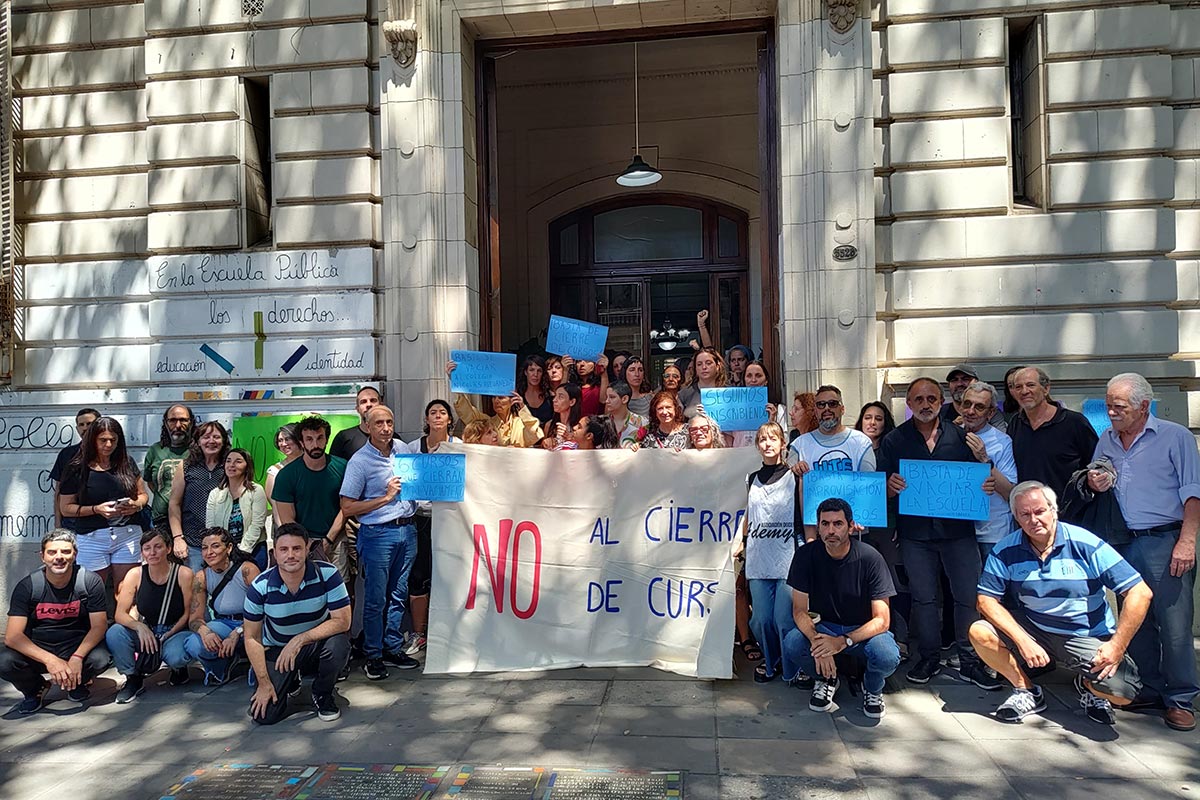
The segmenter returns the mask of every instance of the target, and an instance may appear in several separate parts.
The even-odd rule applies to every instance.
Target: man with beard
[[[80,450],[82,439],[93,422],[101,416],[98,410],[91,408],[83,408],[78,411],[75,417],[75,425],[80,441],[66,446],[61,449],[49,473],[49,477],[54,488],[54,504],[56,527],[71,530],[75,519],[64,519],[59,508],[60,485],[63,473],[70,462]]]
[[[830,712],[839,683],[835,656],[842,653],[865,663],[863,682],[863,713],[876,720],[884,716],[883,691],[886,679],[895,671],[901,659],[898,647],[889,630],[890,619],[889,599],[897,593],[884,559],[876,550],[851,536],[853,517],[850,505],[842,499],[832,498],[822,501],[817,510],[820,545],[811,544],[798,550],[793,558],[787,583],[793,590],[793,617],[796,627],[787,632],[782,646],[805,673],[816,676],[809,705],[811,711]],[[814,622],[809,611],[818,613],[820,622]]]
[[[912,623],[915,627],[919,658],[906,677],[911,683],[924,684],[941,671],[937,594],[941,571],[945,569],[954,603],[954,626],[959,655],[961,678],[988,690],[998,690],[1001,685],[980,663],[968,640],[968,628],[978,618],[975,609],[976,591],[981,565],[973,521],[898,514],[896,529],[913,599]],[[899,471],[901,460],[975,462],[976,457],[966,439],[966,432],[944,420],[940,413],[943,396],[940,382],[928,377],[920,377],[909,384],[906,401],[913,416],[885,437],[880,447],[878,468],[887,474],[888,495],[892,502],[909,487]],[[985,492],[995,491],[995,479],[990,477],[981,485]]]
[[[995,482],[995,491],[989,495],[989,519],[975,522],[976,536],[981,556],[981,562],[985,562],[994,545],[1013,531],[1014,525],[1008,503],[1009,494],[1017,479],[1017,473],[1010,436],[996,429],[988,420],[996,405],[997,395],[996,389],[988,383],[975,381],[965,390],[957,403],[967,443],[976,459],[991,466],[990,476]]]
[[[143,465],[143,476],[151,496],[151,520],[154,525],[165,525],[168,521],[168,511],[173,478],[176,468],[186,460],[195,428],[194,414],[187,405],[178,404],[170,407],[164,412],[159,441],[148,449]]]
[[[260,574],[247,588],[244,609],[245,650],[257,682],[248,713],[257,724],[272,725],[286,717],[288,701],[300,688],[302,675],[314,675],[311,700],[321,721],[332,722],[341,716],[334,695],[335,683],[349,660],[350,597],[334,566],[327,562],[311,559],[305,530],[297,524],[284,523],[276,531],[273,552],[276,566]]]
[[[1011,437],[1019,481],[1037,481],[1049,487],[1057,496],[1061,496],[1073,473],[1087,468],[1092,459],[1099,438],[1088,420],[1082,414],[1065,408],[1050,398],[1051,379],[1041,368],[1029,366],[1013,373],[1009,378],[1008,388],[1021,407],[1020,412],[1012,418],[1009,431]]]
[[[340,506],[340,491],[347,463],[344,459],[329,455],[325,451],[330,429],[329,423],[320,417],[310,416],[295,424],[303,455],[281,469],[276,478],[274,488],[274,506],[281,524],[298,523],[307,531],[314,558],[326,560],[343,533],[344,519]]]
[[[109,666],[111,659],[104,642],[107,625],[107,602],[102,579],[76,564],[76,534],[64,529],[53,529],[42,538],[41,549],[43,566],[17,583],[12,594],[3,646],[0,650],[0,678],[13,684],[24,696],[14,711],[19,715],[31,715],[42,707],[45,693],[50,685],[42,676],[48,673],[52,683],[66,690],[69,699],[83,704],[89,697],[88,683]]]
[[[797,460],[792,470],[802,476],[812,471],[856,472],[872,472],[876,470],[875,453],[870,438],[864,433],[842,425],[844,407],[840,389],[832,385],[822,385],[816,392],[815,406],[818,428],[794,439],[790,446]],[[806,536],[810,540],[816,536],[815,526],[806,526]]]

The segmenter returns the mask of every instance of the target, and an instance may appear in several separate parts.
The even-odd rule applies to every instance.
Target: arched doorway
[[[690,351],[689,340],[700,341],[696,320],[697,311],[709,310],[708,330],[717,348],[750,341],[747,283],[749,259],[746,213],[707,199],[670,194],[641,194],[611,199],[576,211],[554,220],[549,227],[550,299],[555,313],[596,322],[609,326],[609,350],[628,350],[646,360],[653,376],[660,375],[665,364]]]

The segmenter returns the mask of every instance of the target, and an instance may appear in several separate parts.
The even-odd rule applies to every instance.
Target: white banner
[[[467,452],[465,501],[433,504],[433,580],[425,673],[552,669],[585,666],[651,666],[689,676],[731,678],[734,631],[734,576],[730,551],[746,510],[746,475],[760,464],[755,448],[675,452],[661,450],[560,452],[467,445],[443,445],[439,452]]]

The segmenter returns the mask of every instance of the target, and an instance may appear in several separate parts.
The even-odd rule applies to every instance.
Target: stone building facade
[[[123,420],[136,449],[155,441],[165,404],[183,397],[204,417],[231,421],[243,413],[348,410],[357,384],[379,382],[411,432],[427,399],[446,392],[442,367],[451,348],[516,347],[553,311],[548,225],[577,209],[617,202],[630,193],[611,180],[628,161],[633,108],[621,105],[619,134],[583,140],[590,104],[569,105],[578,85],[645,89],[641,139],[656,141],[665,194],[716,201],[741,220],[748,337],[779,370],[786,392],[836,381],[854,402],[901,392],[913,377],[969,360],[997,382],[1011,364],[1046,363],[1060,399],[1077,406],[1115,372],[1137,369],[1156,382],[1162,415],[1200,426],[1200,8],[1193,2],[1110,0],[467,0],[7,0],[11,79],[11,334],[2,357],[5,472],[0,572],[28,561],[51,518],[45,474],[79,406],[97,406]],[[589,60],[584,48],[624,46],[639,40],[649,73],[630,73],[624,50]],[[507,98],[497,121],[486,119],[488,93]]]

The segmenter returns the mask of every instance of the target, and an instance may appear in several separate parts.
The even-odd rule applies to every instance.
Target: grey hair
[[[1046,501],[1056,513],[1058,509],[1057,498],[1056,493],[1049,487],[1038,481],[1030,480],[1019,483],[1011,490],[1009,500],[1010,510],[1016,517],[1016,505],[1017,501],[1020,497],[1040,489]]]
[[[1035,371],[1038,377],[1039,384],[1044,388],[1049,387],[1051,382],[1049,375],[1040,367],[1032,365],[1026,365],[1019,368],[1013,375],[1026,370],[1031,369]]]
[[[1146,401],[1152,401],[1154,397],[1152,385],[1140,374],[1132,372],[1117,374],[1108,381],[1107,388],[1110,392],[1114,387],[1124,384],[1128,385],[1131,391],[1130,396],[1130,401],[1134,406],[1139,406]]]
[[[991,399],[991,404],[995,407],[998,403],[998,393],[994,386],[983,381],[975,380],[964,390],[964,396],[966,392],[985,392],[989,394]]]
[[[53,542],[60,541],[70,543],[77,551],[77,539],[75,533],[65,528],[54,528],[47,532],[43,537],[41,541],[41,552],[44,552],[47,546]]]

